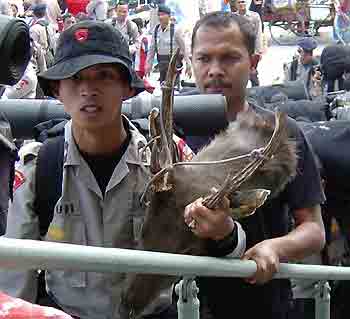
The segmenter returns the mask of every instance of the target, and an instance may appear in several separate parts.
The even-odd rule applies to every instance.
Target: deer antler
[[[159,116],[159,111],[153,109],[150,115],[150,129],[152,138],[159,136],[161,137],[155,141],[152,148],[151,165],[151,170],[154,175],[162,169],[173,166],[173,156],[175,151],[173,143],[173,112],[174,90],[174,84],[176,79],[177,73],[176,67],[179,59],[180,59],[180,50],[177,49],[170,62],[165,82],[162,85],[162,99],[160,117]],[[154,183],[155,191],[158,192],[168,190],[172,188],[171,182],[171,172],[167,171],[163,176]]]
[[[256,171],[261,166],[272,157],[278,148],[286,133],[286,115],[280,112],[275,112],[275,128],[272,136],[270,140],[266,146],[260,151],[256,155],[253,161],[252,161],[246,166],[240,172],[235,175],[233,173],[229,173],[224,183],[219,190],[215,193],[206,197],[203,201],[203,205],[210,209],[214,209],[219,206],[225,196],[229,196],[235,192],[241,185],[243,183],[253,175]]]

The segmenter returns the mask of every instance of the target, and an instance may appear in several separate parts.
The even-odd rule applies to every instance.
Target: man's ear
[[[136,90],[128,85],[128,86],[125,87],[124,90],[122,98],[123,102],[124,101],[130,98],[135,95]]]
[[[258,63],[259,62],[261,57],[260,56],[259,54],[254,54],[250,55],[250,65],[251,63],[250,68],[252,70],[256,70]]]
[[[59,81],[50,81],[49,83],[50,89],[53,94],[53,96],[57,99],[59,99]]]

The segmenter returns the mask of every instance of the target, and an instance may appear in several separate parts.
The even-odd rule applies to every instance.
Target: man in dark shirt
[[[257,313],[260,317],[279,319],[286,318],[291,293],[289,280],[271,280],[274,274],[278,271],[280,262],[295,261],[322,250],[325,240],[324,228],[320,211],[320,205],[324,200],[319,174],[309,145],[303,134],[293,120],[289,120],[288,128],[291,137],[297,141],[298,161],[297,175],[281,194],[268,202],[252,216],[242,220],[247,236],[247,250],[243,258],[253,260],[257,263],[257,272],[253,277],[244,280],[240,279],[201,278],[199,283],[201,295],[205,297],[214,318],[225,318],[232,312],[244,313],[244,318],[256,318]],[[202,94],[224,94],[228,100],[227,115],[228,121],[234,121],[238,113],[252,109],[264,117],[272,117],[272,113],[248,103],[246,99],[246,87],[250,72],[256,65],[257,59],[254,46],[255,38],[248,21],[243,17],[231,13],[215,12],[202,18],[195,26],[192,37],[192,63],[197,86]],[[189,145],[194,144],[199,148],[207,143],[211,137],[203,141],[197,140],[191,143],[191,138],[188,139]],[[289,233],[289,213],[292,213],[296,227]]]

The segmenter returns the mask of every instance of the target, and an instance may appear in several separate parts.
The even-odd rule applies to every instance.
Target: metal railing
[[[159,274],[180,276],[184,278],[175,288],[180,298],[178,303],[179,319],[199,319],[199,302],[197,298],[198,289],[193,279],[197,276],[224,277],[251,277],[256,271],[256,262],[221,258],[192,256],[153,252],[112,248],[106,248],[28,240],[11,239],[0,237],[0,268],[7,268],[15,270],[38,269],[52,269],[61,270],[66,269],[90,272],[126,272],[148,274]],[[275,278],[315,279],[319,281],[315,288],[316,319],[330,319],[330,290],[327,280],[350,280],[350,268],[331,266],[292,264],[282,264]]]

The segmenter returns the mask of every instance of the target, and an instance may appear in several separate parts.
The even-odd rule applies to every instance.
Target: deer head
[[[199,152],[191,162],[181,163],[174,161],[172,137],[172,125],[171,119],[173,92],[163,90],[173,90],[168,86],[174,78],[173,67],[177,57],[178,51],[173,58],[169,70],[166,85],[163,89],[162,114],[159,122],[159,112],[154,110],[151,115],[151,131],[155,140],[152,151],[152,173],[155,174],[148,186],[144,198],[147,203],[146,214],[141,236],[140,249],[171,253],[197,255],[207,255],[207,241],[196,237],[184,222],[184,210],[186,206],[200,197],[204,198],[204,205],[211,209],[220,206],[225,196],[230,199],[232,217],[238,219],[251,215],[270,196],[276,196],[296,173],[297,160],[294,143],[288,139],[286,126],[287,118],[283,113],[276,113],[275,117],[268,120],[261,117],[251,110],[242,114],[221,134],[216,137],[209,145]],[[122,302],[123,306],[136,318],[159,294],[162,290],[170,288],[177,278],[167,276],[130,274]],[[212,188],[218,189],[214,194]]]

